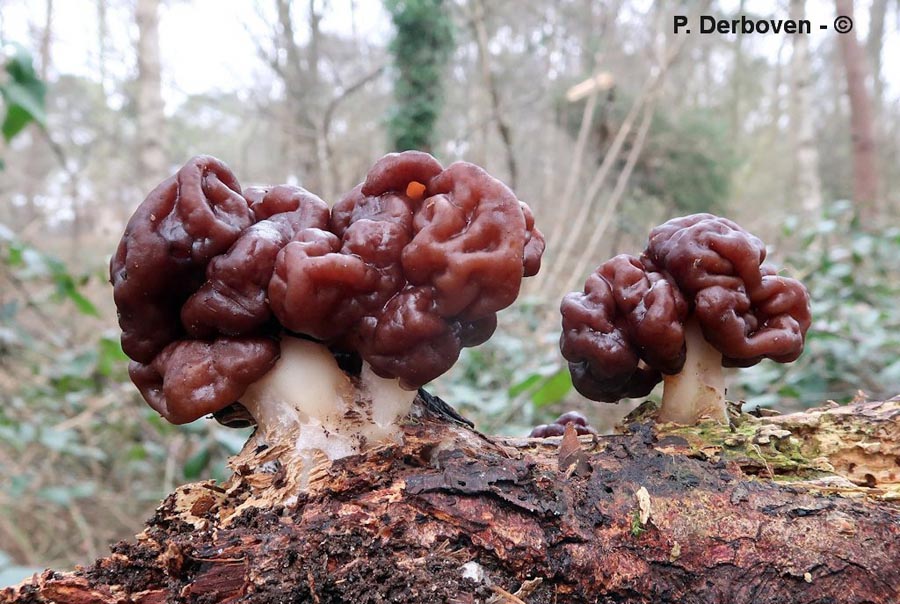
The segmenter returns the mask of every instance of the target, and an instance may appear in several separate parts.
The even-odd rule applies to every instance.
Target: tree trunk
[[[42,169],[41,156],[47,151],[44,145],[32,139],[27,151],[29,158],[24,168],[27,175],[24,184],[24,190],[26,203],[25,214],[22,224],[22,231],[41,222],[43,212],[36,203],[36,198],[45,176]],[[39,42],[40,60],[39,78],[44,82],[48,82],[52,57],[51,50],[53,38],[53,0],[45,0],[45,19]]]
[[[109,91],[109,77],[107,65],[108,59],[109,30],[108,23],[107,4],[106,0],[96,0],[97,22],[97,30],[98,74],[105,101]]]
[[[142,191],[151,191],[167,174],[166,160],[164,151],[165,127],[164,107],[161,88],[161,65],[159,41],[159,0],[137,0],[135,17],[139,35],[137,46],[138,75],[136,100],[138,131],[138,180]]]
[[[884,89],[884,79],[882,71],[882,56],[886,14],[887,10],[887,0],[873,0],[870,10],[870,21],[869,32],[866,44],[866,50],[873,77],[873,91],[872,95],[875,115],[880,116],[883,103]]]
[[[487,437],[450,418],[441,401],[423,393],[403,429],[403,443],[375,446],[363,454],[313,467],[306,491],[298,491],[292,469],[277,464],[277,447],[243,451],[232,463],[237,473],[222,487],[209,482],[186,485],[167,498],[136,541],[116,544],[111,555],[67,574],[47,571],[16,587],[0,591],[0,603],[145,604],[168,602],[330,602],[658,603],[896,603],[900,597],[900,464],[900,400],[827,408],[778,417],[739,416],[731,430],[711,423],[692,428],[661,427],[635,420],[622,435],[536,439]]]
[[[809,37],[805,34],[794,34],[792,38],[793,45],[791,65],[791,135],[794,159],[793,185],[794,195],[805,214],[815,216],[820,214],[822,206],[822,198],[821,183],[818,172],[818,153],[816,144],[812,97],[812,85],[809,61]],[[791,0],[791,18],[797,20],[805,18],[805,0]]]
[[[745,75],[743,37],[742,31],[738,31],[735,36],[732,73],[732,101],[730,111],[730,132],[734,147],[739,148],[743,127],[741,121],[743,117],[742,106],[743,89],[742,85]],[[736,16],[740,17],[745,14],[745,0],[740,0]]]
[[[865,56],[854,31],[838,35],[847,79],[847,88],[850,105],[851,134],[853,147],[854,201],[864,225],[875,225],[879,215],[879,181],[874,130],[874,121],[871,102],[866,86],[867,69]],[[853,17],[853,0],[836,0],[838,15]]]

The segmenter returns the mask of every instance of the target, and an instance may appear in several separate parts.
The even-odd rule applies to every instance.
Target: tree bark
[[[853,170],[854,178],[853,199],[864,225],[875,225],[879,215],[879,177],[874,130],[874,120],[871,101],[866,86],[867,68],[865,55],[858,41],[855,31],[838,35],[847,79],[847,91],[850,103],[850,121],[853,150]],[[836,0],[837,14],[853,18],[853,0]]]
[[[621,435],[538,439],[486,437],[451,417],[442,401],[423,393],[403,429],[403,442],[377,446],[358,456],[322,463],[311,471],[308,490],[299,492],[291,469],[277,464],[278,449],[243,451],[232,463],[237,473],[222,487],[209,482],[186,485],[167,498],[135,541],[116,544],[109,556],[69,573],[47,571],[0,593],[0,603],[145,604],[168,602],[478,602],[546,604],[559,602],[700,603],[896,603],[900,597],[900,398],[776,417],[738,416],[732,429],[710,423],[688,428],[633,421]]]
[[[159,0],[137,0],[135,18],[139,34],[137,46],[138,75],[136,101],[138,129],[138,179],[142,191],[151,191],[167,174],[164,142],[165,134],[165,120],[161,81],[161,65],[159,39]]]

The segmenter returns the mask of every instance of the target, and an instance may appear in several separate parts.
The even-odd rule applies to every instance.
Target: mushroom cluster
[[[647,395],[661,379],[665,384],[658,420],[692,425],[704,416],[727,423],[723,367],[748,367],[766,357],[785,364],[800,356],[811,320],[808,292],[798,280],[778,275],[772,266],[765,263],[766,251],[762,241],[730,220],[709,214],[696,214],[671,220],[651,230],[648,246],[640,257],[621,254],[601,264],[587,279],[583,292],[568,293],[561,303],[563,330],[560,343],[577,390],[590,399],[607,402]]]
[[[210,413],[223,415],[240,403],[265,432],[287,424],[299,431],[298,446],[314,446],[348,416],[359,416],[358,401],[370,402],[359,442],[338,445],[336,455],[346,454],[407,412],[418,387],[449,370],[463,347],[478,345],[491,336],[497,324],[496,313],[515,301],[523,277],[537,273],[544,244],[530,211],[508,188],[475,165],[459,162],[445,169],[432,157],[419,151],[387,155],[373,165],[365,180],[330,209],[325,202],[302,188],[287,186],[242,189],[233,173],[219,159],[197,156],[151,192],[130,220],[109,268],[125,352],[132,360],[129,374],[149,405],[172,423],[187,423]]]

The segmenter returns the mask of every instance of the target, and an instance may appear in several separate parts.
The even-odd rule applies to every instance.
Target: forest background
[[[173,428],[145,405],[128,379],[106,270],[127,219],[149,190],[197,153],[223,158],[244,184],[298,183],[332,202],[362,179],[369,165],[388,150],[426,148],[446,164],[460,158],[483,165],[530,204],[549,243],[542,272],[526,284],[517,304],[501,314],[499,332],[485,345],[465,351],[454,369],[429,386],[489,433],[520,434],[568,409],[580,410],[606,432],[640,400],[615,406],[589,402],[574,392],[558,350],[560,298],[580,286],[593,267],[616,253],[640,253],[652,226],[677,215],[710,210],[736,220],[768,242],[770,257],[812,291],[814,318],[803,357],[789,367],[765,362],[732,376],[729,398],[785,411],[862,397],[885,398],[900,393],[900,29],[899,0],[639,2],[616,0],[267,0],[225,2],[210,0],[0,0],[2,127],[0,183],[0,587],[47,566],[63,568],[98,557],[112,541],[134,535],[162,497],[184,481],[226,477],[225,458],[239,449],[248,434],[207,421]],[[813,34],[674,35],[673,15],[811,19]],[[831,25],[837,14],[853,16],[853,32],[839,36]]]

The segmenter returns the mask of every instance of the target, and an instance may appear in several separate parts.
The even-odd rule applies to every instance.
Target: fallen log
[[[248,447],[231,462],[235,473],[224,486],[208,482],[185,485],[167,498],[134,541],[117,543],[109,556],[69,573],[47,571],[0,593],[0,603],[120,604],[270,602],[477,602],[547,604],[560,602],[709,603],[895,603],[900,601],[900,398],[771,417],[738,416],[730,429],[709,422],[690,428],[634,420],[618,435],[535,439],[488,437],[453,417],[440,401],[422,392],[403,428],[403,440],[332,462],[323,459],[303,480],[279,462],[278,447]]]

